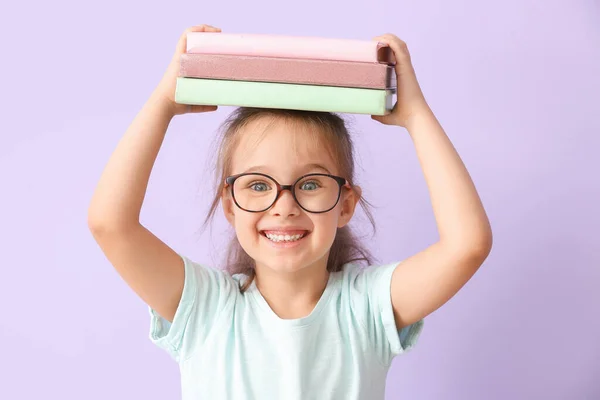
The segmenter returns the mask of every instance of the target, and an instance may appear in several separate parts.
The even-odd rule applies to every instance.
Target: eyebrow
[[[316,163],[312,163],[306,165],[302,167],[301,171],[307,171],[320,170],[328,174],[332,174],[326,167],[320,164]],[[267,171],[270,169],[266,166],[262,165],[257,165],[259,166],[253,166],[245,170],[244,173],[255,172],[262,172]]]

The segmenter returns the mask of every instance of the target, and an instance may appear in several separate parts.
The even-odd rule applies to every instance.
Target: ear
[[[342,193],[341,204],[340,217],[338,221],[338,228],[341,228],[347,224],[351,219],[355,211],[357,205],[362,195],[362,189],[358,186],[353,186],[353,189],[344,189]]]
[[[233,209],[234,205],[233,200],[230,194],[230,190],[227,188],[223,188],[221,196],[221,203],[225,217],[232,226],[234,226],[234,219],[235,215]]]

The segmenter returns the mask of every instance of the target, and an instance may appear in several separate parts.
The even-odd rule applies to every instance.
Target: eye
[[[256,181],[248,185],[248,187],[255,191],[266,191],[270,189],[270,187],[267,183],[263,182],[256,182]]]
[[[321,187],[321,186],[318,181],[314,180],[312,180],[303,182],[302,183],[300,186],[300,189],[303,190],[312,191],[317,189]]]

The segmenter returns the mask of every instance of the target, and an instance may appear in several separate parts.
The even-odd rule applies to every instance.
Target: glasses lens
[[[241,208],[251,211],[262,211],[270,207],[277,195],[277,185],[273,180],[261,175],[251,174],[238,177],[235,181],[233,187],[233,193],[236,201]]]
[[[300,180],[295,186],[295,191],[296,197],[300,205],[305,209],[312,212],[322,212],[330,209],[335,206],[338,199],[340,187],[337,181],[331,177],[317,174],[315,175],[309,175]]]

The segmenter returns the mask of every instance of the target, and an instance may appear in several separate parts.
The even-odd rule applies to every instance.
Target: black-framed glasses
[[[311,213],[321,213],[328,212],[336,206],[340,197],[342,187],[352,188],[347,180],[338,176],[321,173],[313,173],[304,175],[299,178],[291,185],[281,185],[271,176],[261,173],[244,173],[226,177],[225,182],[225,187],[231,187],[232,196],[236,206],[245,211],[252,212],[263,212],[269,209],[277,200],[283,190],[289,190],[298,205],[304,210]]]

